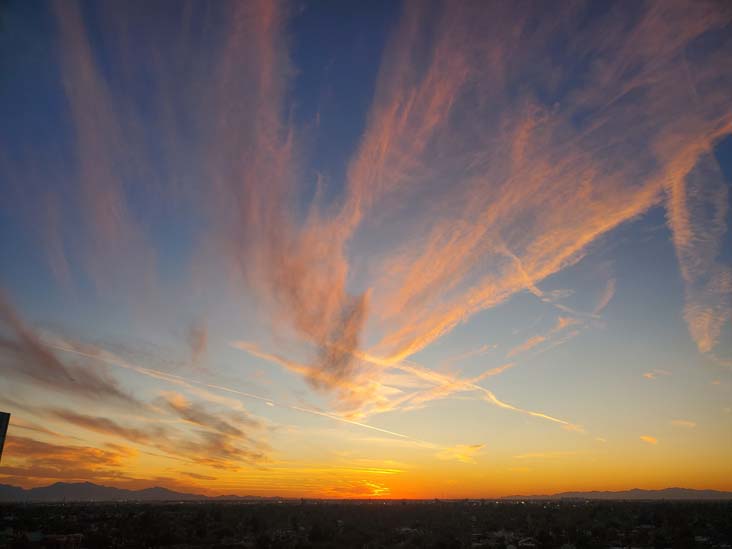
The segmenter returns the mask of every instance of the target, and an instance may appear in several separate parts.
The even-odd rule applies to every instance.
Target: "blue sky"
[[[135,486],[159,483],[214,493],[412,497],[497,495],[527,491],[667,486],[732,488],[730,430],[732,281],[729,201],[732,178],[732,130],[729,14],[722,5],[686,2],[586,3],[556,8],[467,3],[162,2],[134,5],[10,1],[0,7],[0,188],[0,286],[3,292],[0,363],[7,384],[0,405],[13,413],[9,457],[0,468],[1,481],[32,486],[66,478]],[[97,465],[64,467],[92,455],[104,456]]]

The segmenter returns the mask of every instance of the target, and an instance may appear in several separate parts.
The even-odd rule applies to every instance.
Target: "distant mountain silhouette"
[[[66,501],[183,501],[210,500],[267,500],[280,498],[264,498],[257,496],[224,496],[210,497],[203,495],[176,492],[162,487],[154,487],[138,490],[132,490],[103,486],[88,482],[76,483],[67,483],[59,482],[48,486],[26,489],[10,485],[0,484],[0,502],[13,502],[26,501],[43,502]]]
[[[49,502],[72,501],[86,502],[97,501],[214,501],[236,500],[241,501],[270,501],[283,499],[278,497],[243,496],[229,495],[211,497],[199,494],[183,493],[160,487],[133,490],[109,487],[88,482],[74,483],[57,482],[48,486],[28,489],[10,485],[0,484],[0,502]],[[624,491],[565,492],[551,495],[519,495],[503,497],[502,500],[558,500],[567,499],[600,500],[732,500],[732,492],[675,488],[656,490],[635,489]]]
[[[625,491],[599,491],[577,492],[566,492],[550,495],[520,495],[503,497],[504,500],[554,500],[567,499],[600,500],[725,500],[732,499],[732,492],[712,490],[701,490],[673,487],[659,490],[653,490],[633,489]]]

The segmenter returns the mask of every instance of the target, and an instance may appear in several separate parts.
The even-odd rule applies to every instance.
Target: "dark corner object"
[[[3,449],[5,441],[7,431],[10,419],[10,413],[0,412],[0,462],[2,459]]]

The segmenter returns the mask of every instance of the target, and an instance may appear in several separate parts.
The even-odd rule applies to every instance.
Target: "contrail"
[[[449,386],[457,390],[478,391],[484,395],[484,400],[498,407],[556,423],[568,428],[580,431],[581,427],[571,422],[542,413],[518,407],[498,399],[493,392],[475,383],[478,378],[464,379],[455,379],[412,362],[404,361],[395,361],[375,356],[363,351],[352,351],[353,356],[366,362],[385,369],[397,369],[439,386]],[[292,365],[282,358],[261,351],[250,343],[237,341],[232,343],[233,347],[241,349],[253,355],[278,364],[292,370]]]
[[[192,381],[194,383],[201,384],[212,389],[216,389],[238,395],[259,400],[264,401],[269,405],[329,418],[341,422],[373,430],[406,439],[417,440],[407,435],[351,420],[339,416],[316,410],[310,409],[279,403],[271,399],[232,389],[216,385],[203,383]]]
[[[132,364],[103,350],[95,352],[87,352],[65,342],[53,342],[43,341],[45,345],[54,349],[75,354],[89,358],[99,360],[105,363],[131,370],[146,376],[170,382],[179,385],[186,385],[192,387],[196,385],[237,395],[243,397],[258,400],[264,402],[270,406],[278,407],[295,411],[328,418],[332,420],[383,433],[396,437],[422,442],[407,435],[348,419],[321,411],[279,403],[270,398],[217,385],[207,383],[154,369],[146,368]]]
[[[438,385],[449,385],[455,387],[481,392],[485,395],[485,400],[499,407],[550,421],[569,427],[577,427],[575,424],[543,413],[524,409],[499,400],[493,392],[473,382],[473,380],[467,380],[453,379],[443,374],[429,370],[414,363],[404,361],[392,363],[388,360],[379,358],[364,352],[357,352],[357,357],[376,365],[384,366],[394,368],[414,375],[420,378]]]

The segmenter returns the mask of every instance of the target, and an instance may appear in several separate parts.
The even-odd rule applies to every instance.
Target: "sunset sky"
[[[456,498],[677,486],[732,490],[732,3],[715,1],[607,2],[274,2],[46,2],[14,0],[0,4],[0,408],[13,414],[0,470],[0,483],[29,487],[80,480],[133,489],[157,485],[198,493],[308,497]]]

